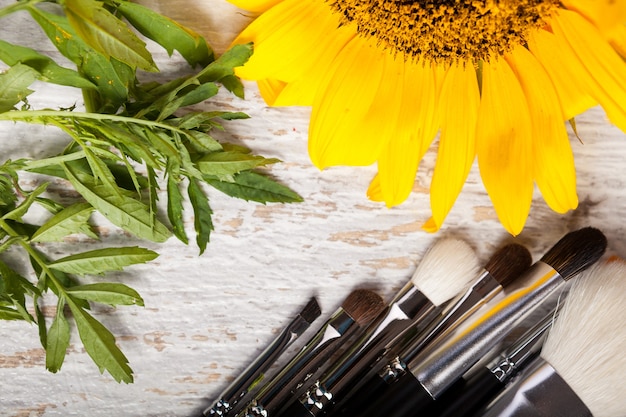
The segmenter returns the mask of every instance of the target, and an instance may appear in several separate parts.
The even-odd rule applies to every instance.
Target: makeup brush
[[[509,382],[538,357],[544,340],[558,314],[558,307],[551,311],[523,334],[520,338],[488,365],[480,368],[455,383],[452,388],[446,391],[441,398],[434,402],[433,406],[419,416],[426,417],[470,417],[479,409],[485,406],[503,390]]]
[[[315,298],[311,298],[302,310],[282,331],[266,349],[261,354],[239,377],[235,379],[219,397],[217,401],[202,413],[206,416],[225,416],[263,377],[265,372],[270,368],[278,357],[303,333],[307,330],[314,320],[320,316],[321,312],[320,306]]]
[[[486,417],[514,417],[531,416],[570,417],[609,417],[626,416],[626,400],[623,371],[626,367],[626,327],[623,320],[626,315],[626,264],[622,261],[601,263],[574,281],[559,315],[547,337],[539,358],[505,393],[480,414]]]
[[[398,375],[397,369],[406,369],[406,363],[412,360],[433,340],[437,337],[443,337],[452,332],[470,316],[504,289],[510,286],[531,266],[532,258],[527,248],[519,244],[513,243],[504,246],[497,250],[485,265],[483,271],[470,287],[448,305],[440,317],[434,321],[418,335],[413,332],[405,332],[391,342],[384,357],[368,371],[367,375],[361,381],[356,384],[345,400],[341,404],[341,412],[332,415],[354,416],[372,396],[379,395],[390,383],[391,379]]]
[[[410,325],[427,324],[439,314],[444,303],[464,289],[472,278],[476,276],[479,269],[475,253],[466,242],[456,239],[443,239],[436,242],[423,257],[411,279],[395,297],[384,311],[368,328],[365,334],[314,384],[300,400],[294,402],[282,415],[291,417],[311,415],[315,416],[329,412],[338,398],[348,390],[370,363],[382,354],[382,350],[389,341]]]
[[[606,249],[606,237],[597,229],[588,227],[567,234],[558,242],[536,263],[525,273],[523,278],[527,285],[509,294],[478,318],[465,330],[454,337],[429,347],[408,364],[407,372],[383,395],[375,401],[361,417],[381,416],[392,411],[395,417],[406,417],[413,416],[442,396],[444,392],[494,347],[505,338],[512,329],[520,324],[549,295],[569,279],[590,266],[600,258]]]
[[[350,293],[339,308],[335,312],[321,327],[313,337],[307,342],[299,353],[270,381],[262,387],[243,411],[234,408],[233,413],[242,416],[269,416],[282,407],[309,378],[313,377],[347,340],[370,323],[381,311],[385,305],[382,298],[371,290],[359,289]]]

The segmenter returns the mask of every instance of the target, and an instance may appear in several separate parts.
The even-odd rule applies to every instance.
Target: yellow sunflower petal
[[[423,227],[431,232],[439,229],[461,190],[470,171],[476,154],[475,145],[475,136],[480,96],[475,69],[470,65],[452,65],[448,71],[442,85],[439,107],[439,112],[441,116],[441,129],[437,159],[431,183],[430,198],[432,217]]]
[[[377,202],[383,202],[384,200],[380,183],[380,179],[377,173],[371,181],[367,191],[367,195],[370,200]]]
[[[234,43],[254,42],[254,53],[245,65],[237,69],[237,75],[245,79],[257,80],[267,78],[277,79],[288,82],[302,78],[303,74],[312,66],[316,66],[318,75],[320,60],[332,60],[334,56],[354,35],[348,28],[338,28],[339,22],[336,15],[330,13],[327,5],[322,2],[309,0],[285,0],[263,14],[250,24],[237,38]]]
[[[561,3],[568,9],[573,10],[584,16],[603,32],[606,33],[612,31],[614,27],[622,26],[626,20],[626,1],[622,0],[562,0]]]
[[[548,206],[556,212],[563,213],[576,208],[578,204],[574,160],[565,125],[561,117],[561,111],[558,98],[552,83],[541,65],[525,47],[517,46],[505,57],[516,74],[518,79],[527,98],[532,123],[533,151],[533,176]]]
[[[379,126],[381,137],[390,137],[378,161],[379,176],[384,200],[389,207],[402,203],[409,195],[413,187],[418,166],[420,162],[435,136],[438,128],[436,109],[436,90],[435,69],[420,62],[407,62],[395,61],[394,65],[384,78],[397,78],[401,80],[394,98],[390,96],[393,101],[379,102],[378,108],[371,112],[372,116],[388,114],[383,120],[387,130]]]
[[[527,41],[530,49],[533,54],[541,63],[549,75],[557,92],[562,113],[563,120],[568,120],[594,106],[598,103],[587,93],[588,89],[585,85],[587,84],[588,76],[581,80],[578,59],[569,49],[560,47],[558,40],[553,34],[543,30],[529,32]]]
[[[501,223],[511,234],[516,235],[521,232],[529,213],[533,192],[532,169],[532,151],[531,122],[527,102],[520,84],[508,64],[502,59],[494,59],[483,64],[482,93],[477,123],[476,146],[481,177]]]
[[[227,0],[232,4],[242,9],[258,13],[264,12],[283,0]]]
[[[387,138],[380,135],[378,129],[383,128],[379,113],[374,120],[367,117],[372,106],[394,105],[394,103],[376,101],[378,95],[387,92],[380,89],[383,78],[386,58],[388,54],[361,38],[355,36],[326,71],[325,78],[320,87],[320,93],[316,96],[312,111],[309,132],[309,152],[312,162],[321,169],[335,165],[370,165],[376,161]]]
[[[561,10],[559,14],[552,19],[552,26],[555,34],[561,45],[568,47],[578,58],[580,70],[578,74],[581,80],[590,89],[589,94],[601,104],[610,121],[626,132],[626,64],[621,58],[602,37],[596,28],[576,12]],[[584,78],[590,80],[585,83]]]
[[[258,88],[260,93],[264,100],[268,105],[273,106],[277,98],[281,93],[287,84],[279,80],[267,79],[263,79],[257,81]]]
[[[608,34],[610,44],[622,57],[626,57],[626,26],[621,26],[611,31],[609,35]]]

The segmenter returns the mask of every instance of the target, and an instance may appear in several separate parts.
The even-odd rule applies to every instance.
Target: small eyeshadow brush
[[[251,402],[242,410],[233,409],[233,414],[252,417],[257,416],[271,416],[284,405],[309,378],[313,377],[340,348],[357,333],[370,323],[381,311],[385,305],[382,298],[371,290],[357,289],[350,294],[330,318],[326,321],[312,338],[307,342],[299,353],[269,382],[262,386]]]
[[[307,330],[314,320],[318,318],[321,314],[320,306],[315,298],[311,298],[302,310],[281,332],[274,340],[241,375],[232,382],[223,392],[215,403],[202,413],[206,416],[226,416],[230,411],[260,380],[281,354],[303,333]]]
[[[623,371],[626,367],[626,327],[623,320],[626,315],[626,264],[622,261],[612,261],[599,264],[574,281],[559,314],[546,338],[539,358],[501,396],[478,415],[486,417],[515,417],[538,416],[561,417],[609,417],[626,416],[626,400]]]
[[[603,233],[591,226],[567,234],[524,274],[525,286],[509,294],[479,317],[466,329],[458,335],[442,342],[429,347],[408,364],[407,372],[383,395],[374,402],[361,417],[383,416],[392,412],[395,417],[409,417],[428,407],[501,341],[553,292],[568,280],[597,261],[606,250],[607,241]]]

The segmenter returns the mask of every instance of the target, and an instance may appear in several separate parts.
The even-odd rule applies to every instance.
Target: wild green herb
[[[230,196],[263,203],[302,201],[295,192],[254,170],[279,161],[253,154],[242,146],[218,142],[212,135],[215,129],[223,130],[223,122],[247,117],[244,113],[225,111],[193,111],[187,107],[214,97],[222,86],[238,97],[243,97],[243,88],[232,69],[245,63],[252,53],[251,45],[236,46],[217,58],[203,37],[146,7],[123,0],[20,0],[0,10],[0,18],[16,13],[28,13],[59,52],[76,66],[72,70],[34,49],[0,40],[0,59],[9,68],[0,75],[0,122],[38,124],[65,132],[69,141],[62,152],[43,159],[6,160],[0,167],[0,319],[36,322],[46,355],[46,368],[55,373],[61,368],[70,340],[72,320],[85,348],[102,373],[105,369],[116,381],[132,382],[133,376],[126,357],[116,345],[114,336],[89,312],[91,302],[112,305],[143,305],[140,294],[124,284],[103,282],[81,283],[79,278],[85,275],[98,275],[155,259],[158,253],[139,247],[113,247],[82,252],[56,259],[46,255],[48,247],[74,233],[98,238],[89,222],[96,210],[112,223],[140,239],[161,243],[173,235],[186,244],[184,201],[188,201],[193,212],[196,243],[201,254],[206,249],[213,228],[212,211],[204,187],[208,185]],[[35,80],[82,89],[85,109],[33,109],[27,100]],[[159,71],[141,36],[154,40],[171,55],[175,50],[188,62],[191,74],[164,82],[140,82],[138,73]],[[46,193],[47,184],[43,180],[52,177],[62,178],[84,199],[66,206]],[[32,266],[32,280],[21,275],[1,259],[11,247],[26,252]],[[51,213],[43,224],[30,224],[23,218],[35,204]],[[48,326],[41,307],[45,293],[56,295],[56,311]],[[33,190],[22,189],[19,181],[24,172],[42,177],[42,183]],[[166,196],[168,225],[157,218],[157,198]]]

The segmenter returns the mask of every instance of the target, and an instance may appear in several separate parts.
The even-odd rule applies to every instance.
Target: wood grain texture
[[[550,211],[537,193],[524,233],[513,240],[498,223],[475,166],[463,191],[440,233],[432,236],[419,228],[429,218],[428,187],[436,155],[436,143],[420,166],[413,193],[403,205],[390,209],[366,199],[365,191],[376,169],[340,167],[319,172],[309,161],[306,142],[309,112],[307,108],[267,108],[254,85],[246,82],[246,101],[223,93],[202,107],[230,108],[248,113],[251,119],[227,122],[224,138],[244,144],[257,153],[285,161],[271,168],[272,175],[301,194],[305,202],[291,205],[275,204],[262,205],[230,199],[213,190],[209,191],[216,229],[206,253],[198,257],[196,247],[186,246],[173,239],[155,248],[162,254],[155,262],[109,276],[133,286],[145,298],[145,307],[95,308],[96,315],[112,330],[135,372],[136,383],[120,386],[107,376],[101,376],[79,343],[72,344],[62,370],[57,374],[47,373],[35,328],[22,323],[0,322],[0,415],[17,417],[46,416],[187,416],[207,405],[264,347],[311,295],[317,295],[325,315],[334,310],[354,287],[376,288],[387,298],[409,278],[421,256],[437,238],[450,235],[468,240],[484,262],[502,243],[515,241],[528,245],[536,259],[566,232],[591,224],[607,233],[611,253],[626,256],[626,163],[626,136],[608,123],[601,109],[593,109],[576,120],[582,143],[571,134],[577,167],[580,208],[562,216]],[[252,16],[220,0],[145,0],[141,1],[199,31],[221,53]],[[0,127],[2,160],[18,156],[41,157],[52,153],[65,143],[63,135],[53,129],[1,123]],[[42,34],[23,15],[21,20],[4,19],[0,37],[51,52]],[[97,218],[104,242],[72,241],[60,246],[58,256],[82,243],[96,247],[114,244],[142,244]],[[68,106],[82,99],[74,91],[60,87],[47,89],[31,100],[33,105]],[[176,72],[184,65],[176,57],[170,61],[162,51],[155,50],[163,72]],[[52,191],[71,200],[62,182],[52,184]],[[31,187],[37,179],[25,179],[24,187]],[[16,257],[14,264],[27,261]],[[73,342],[79,340],[73,329]],[[2,7],[11,1],[0,0]]]

